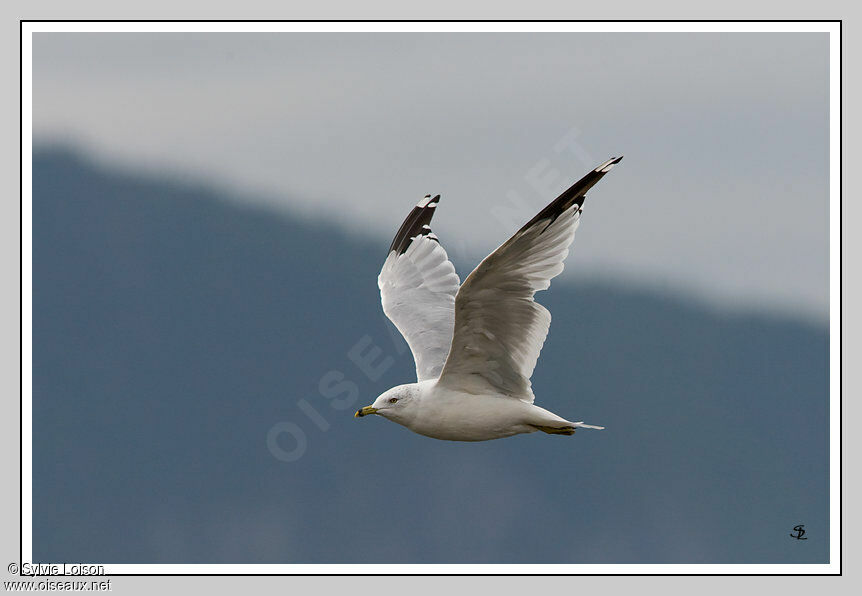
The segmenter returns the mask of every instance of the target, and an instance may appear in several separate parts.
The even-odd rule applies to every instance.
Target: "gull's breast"
[[[536,428],[528,424],[530,404],[509,397],[485,395],[476,395],[447,390],[431,389],[423,398],[421,406],[415,417],[406,426],[415,432],[433,438],[456,441],[481,441],[502,438],[522,433],[534,432]]]

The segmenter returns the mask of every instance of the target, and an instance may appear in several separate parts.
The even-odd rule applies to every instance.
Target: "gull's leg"
[[[571,435],[575,434],[575,429],[573,426],[565,427],[552,427],[548,426],[530,425],[539,430],[548,434],[561,435]]]
[[[547,434],[562,435],[574,435],[577,424],[569,421],[532,403],[529,407],[525,422],[530,426]]]

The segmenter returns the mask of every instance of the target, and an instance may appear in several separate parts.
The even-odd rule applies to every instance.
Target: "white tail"
[[[575,427],[594,429],[602,430],[606,427],[585,424],[582,420],[579,422],[572,423]]]

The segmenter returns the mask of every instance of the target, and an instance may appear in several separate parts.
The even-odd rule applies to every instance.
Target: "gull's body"
[[[582,425],[582,423],[572,423],[536,405],[492,393],[484,394],[473,394],[438,386],[435,379],[396,387],[383,395],[400,395],[402,400],[412,399],[411,406],[398,409],[381,408],[377,412],[419,434],[438,439],[458,441],[480,441],[508,437],[516,434],[533,432],[542,428],[566,428]]]
[[[549,287],[551,279],[560,273],[579,222],[586,192],[617,163],[622,157],[606,161],[562,194],[483,261],[460,286],[456,271],[429,225],[440,196],[423,198],[409,214],[392,243],[378,280],[384,311],[406,339],[416,362],[417,382],[392,388],[378,397],[373,404],[358,411],[357,417],[376,413],[422,435],[443,440],[480,441],[539,431],[551,434],[574,434],[576,428],[603,428],[567,420],[533,404],[534,397],[529,380],[548,332],[551,314],[533,299],[535,292]]]

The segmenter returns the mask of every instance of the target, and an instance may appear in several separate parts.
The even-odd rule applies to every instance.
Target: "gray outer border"
[[[43,0],[37,4],[16,0],[2,4],[2,50],[0,59],[9,84],[0,98],[5,116],[2,121],[2,178],[7,184],[7,200],[3,201],[0,222],[0,262],[5,279],[20,279],[19,180],[19,78],[19,19],[470,19],[842,19],[855,16],[859,9],[846,2],[787,2],[726,1],[720,6],[674,1],[640,3],[626,0],[582,6],[561,0],[534,0],[530,3],[514,0],[481,1],[449,0],[409,5],[393,0],[371,0],[361,3],[331,0],[325,5],[308,2],[285,5],[276,1],[250,0],[242,3],[195,0],[152,0],[145,5],[97,0],[80,0],[74,4],[53,0]],[[361,590],[379,593],[434,593],[453,587],[471,591],[493,589],[525,593],[554,589],[562,591],[607,590],[631,592],[658,589],[675,594],[687,594],[694,590],[716,595],[752,582],[754,589],[775,588],[793,593],[816,589],[817,577],[652,577],[439,577],[419,579],[412,577],[117,577],[112,582],[112,591],[127,594],[208,592],[215,594],[270,590],[342,592]],[[10,289],[0,295],[3,315],[0,319],[0,378],[5,379],[6,406],[0,422],[0,444],[9,468],[2,489],[2,510],[8,513],[0,518],[0,550],[3,554],[3,580],[11,579],[5,569],[7,563],[19,560],[19,481],[16,463],[19,453],[20,295]],[[842,234],[842,294],[849,296],[848,305],[860,304],[858,265],[855,276],[846,263],[859,254],[860,234]],[[843,24],[844,63],[857,64],[861,40],[855,18]],[[844,561],[858,560],[859,547],[852,540],[860,526],[857,516],[844,529]],[[828,578],[831,594],[847,594],[860,574],[849,565],[842,578]],[[856,77],[844,80],[843,93],[849,105],[862,105]],[[859,363],[859,341],[842,341],[843,361]],[[857,479],[845,476],[843,487],[849,504],[861,500]],[[860,202],[845,201],[842,222],[859,221]],[[857,395],[858,376],[851,367],[842,385],[848,387],[847,395]],[[844,420],[854,420],[860,408],[857,400],[845,400]],[[844,434],[844,451],[848,454],[858,453],[858,436]],[[858,182],[849,178],[843,188],[847,197],[860,196]],[[859,327],[859,316],[846,308],[843,314],[856,331]],[[859,117],[849,109],[844,121],[857,130]]]

